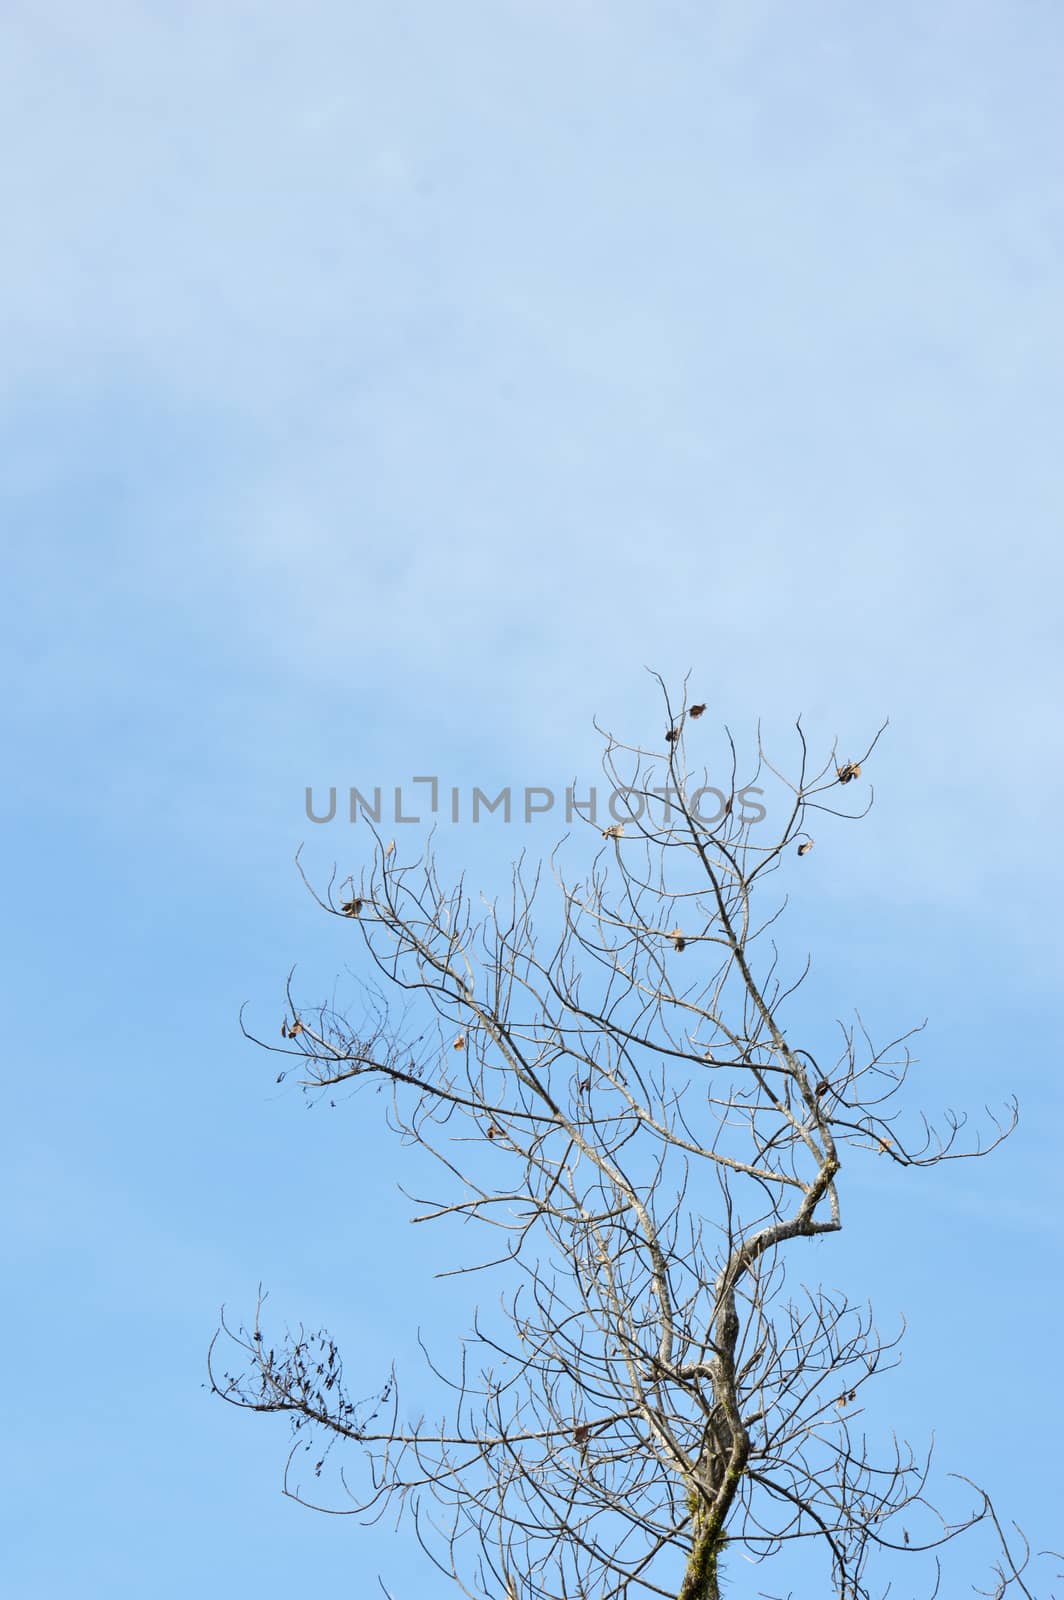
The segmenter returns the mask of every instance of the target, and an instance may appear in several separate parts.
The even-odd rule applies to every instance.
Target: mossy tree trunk
[[[680,1591],[678,1600],[720,1600],[718,1565],[720,1553],[725,1541],[719,1534],[711,1533],[708,1529],[696,1537]]]

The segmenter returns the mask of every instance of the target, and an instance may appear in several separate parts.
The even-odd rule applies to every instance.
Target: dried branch
[[[880,1336],[869,1311],[822,1289],[787,1285],[798,1241],[835,1233],[844,1225],[838,1179],[845,1159],[889,1158],[900,1169],[986,1154],[1016,1126],[1015,1102],[966,1145],[964,1117],[947,1110],[939,1123],[903,1116],[912,1032],[877,1047],[858,1016],[837,1044],[789,1041],[786,1010],[805,973],[785,985],[769,935],[782,909],[760,904],[770,874],[796,870],[808,886],[808,813],[855,818],[868,809],[859,792],[877,743],[813,764],[799,724],[797,771],[784,779],[761,750],[744,787],[734,742],[724,730],[728,775],[714,821],[702,814],[710,776],[688,771],[689,726],[706,708],[672,704],[664,685],[665,750],[626,745],[606,733],[604,772],[629,801],[623,824],[586,823],[594,851],[583,878],[570,883],[555,853],[558,930],[549,944],[532,923],[542,876],[516,864],[509,896],[476,919],[462,888],[444,889],[431,856],[404,866],[380,841],[364,876],[312,892],[324,910],[354,922],[375,978],[359,1028],[328,1007],[299,1007],[288,983],[281,1044],[259,1039],[311,1095],[371,1079],[391,1088],[390,1122],[438,1162],[447,1192],[417,1201],[419,1223],[454,1217],[489,1228],[494,1245],[464,1270],[503,1274],[502,1331],[477,1315],[453,1376],[434,1370],[454,1397],[448,1420],[404,1422],[393,1372],[368,1403],[349,1398],[338,1349],[325,1333],[267,1340],[258,1306],[250,1328],[221,1326],[236,1367],[222,1373],[212,1345],[211,1384],[233,1405],[288,1414],[295,1432],[284,1489],[315,1505],[294,1474],[307,1452],[317,1480],[334,1445],[353,1452],[362,1477],[338,1476],[345,1515],[405,1511],[426,1551],[465,1594],[541,1600],[622,1600],[641,1594],[716,1600],[725,1547],[765,1562],[799,1539],[823,1550],[833,1593],[869,1600],[874,1566],[884,1558],[937,1550],[979,1521],[993,1527],[1002,1551],[991,1594],[1027,1589],[1028,1549],[1015,1557],[985,1493],[968,1516],[947,1524],[928,1500],[930,1458],[895,1440],[876,1448],[857,1427],[867,1382],[893,1365],[899,1339]],[[770,773],[786,802],[768,834],[734,802]],[[415,997],[422,1030],[413,1041],[377,996],[389,988]]]

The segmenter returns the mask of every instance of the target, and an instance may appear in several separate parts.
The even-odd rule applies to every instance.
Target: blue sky
[[[433,1287],[434,1248],[406,1218],[372,1098],[308,1114],[238,1034],[238,1006],[272,1030],[292,963],[312,996],[329,994],[353,953],[310,904],[290,863],[303,838],[312,872],[359,865],[363,833],[304,820],[305,785],[564,783],[598,764],[591,719],[648,739],[662,720],[644,666],[692,685],[744,739],[759,718],[779,742],[800,711],[815,741],[855,748],[889,715],[868,822],[819,840],[791,922],[794,959],[814,949],[811,1030],[858,1005],[886,1032],[928,1016],[920,1104],[981,1106],[1020,1095],[1022,1129],[994,1161],[907,1185],[876,1169],[852,1173],[852,1228],[823,1270],[912,1327],[882,1421],[938,1438],[941,1464],[979,1477],[1040,1544],[1061,1542],[1045,1468],[1064,1421],[1055,1370],[1060,1300],[1059,852],[1062,347],[1061,12],[1049,3],[898,5],[512,0],[446,5],[33,3],[0,20],[3,252],[0,258],[0,506],[5,572],[6,1059],[3,1561],[13,1596],[291,1594],[293,1584],[450,1593],[395,1533],[312,1516],[278,1497],[283,1429],[229,1412],[200,1388],[218,1304],[249,1310],[261,1279],[280,1315],[329,1324],[372,1387],[393,1353],[431,1410],[413,1333],[420,1318],[446,1347],[469,1313],[455,1287]],[[443,858],[490,892],[519,847],[544,848],[557,828],[444,828]]]

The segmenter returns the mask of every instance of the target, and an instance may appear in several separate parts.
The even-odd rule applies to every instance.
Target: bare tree
[[[867,811],[848,806],[875,746],[812,763],[799,724],[795,775],[786,779],[759,750],[746,786],[731,735],[719,801],[686,764],[703,730],[701,705],[671,706],[665,690],[665,741],[660,753],[605,738],[604,772],[624,801],[623,823],[593,824],[594,859],[574,884],[553,857],[558,916],[549,936],[532,925],[540,874],[517,864],[509,896],[475,916],[462,887],[445,889],[430,856],[411,867],[380,844],[361,881],[333,882],[318,903],[356,925],[375,972],[369,992],[408,991],[429,1012],[416,1043],[376,997],[358,1028],[329,1008],[301,1009],[290,989],[281,1045],[311,1092],[373,1079],[391,1086],[391,1126],[438,1160],[448,1186],[413,1219],[467,1218],[490,1230],[496,1243],[478,1263],[503,1282],[502,1316],[475,1322],[449,1383],[455,1401],[445,1423],[404,1423],[393,1375],[369,1404],[351,1399],[337,1345],[324,1333],[267,1337],[260,1304],[249,1326],[223,1324],[212,1347],[211,1384],[238,1407],[289,1414],[294,1430],[285,1491],[311,1503],[294,1478],[296,1454],[312,1441],[318,1476],[331,1446],[345,1443],[359,1459],[359,1483],[343,1468],[341,1508],[372,1517],[397,1500],[430,1555],[464,1593],[504,1600],[621,1600],[639,1594],[709,1600],[720,1596],[722,1550],[763,1562],[801,1540],[821,1549],[839,1600],[871,1596],[884,1557],[934,1551],[980,1520],[998,1529],[1001,1554],[989,1593],[1023,1592],[1029,1554],[1020,1534],[1006,1536],[981,1489],[960,1518],[948,1521],[928,1497],[928,1459],[894,1440],[878,1455],[860,1427],[865,1385],[894,1362],[897,1340],[880,1337],[868,1310],[824,1289],[788,1288],[787,1268],[812,1239],[841,1229],[840,1174],[845,1160],[880,1159],[908,1169],[987,1152],[1013,1128],[1014,1103],[983,1139],[962,1143],[963,1118],[903,1119],[910,1035],[876,1046],[857,1019],[830,1060],[788,1036],[786,1009],[805,972],[785,980],[770,933],[782,906],[762,907],[764,879],[809,872],[810,826]],[[787,799],[778,816],[754,822],[737,797],[767,780]],[[220,1371],[218,1338],[230,1340],[232,1370]]]

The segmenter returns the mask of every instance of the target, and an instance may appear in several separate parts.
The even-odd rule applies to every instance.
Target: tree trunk
[[[690,1556],[678,1600],[720,1600],[720,1590],[718,1582],[718,1562],[721,1544],[720,1536],[706,1531],[697,1537]]]

